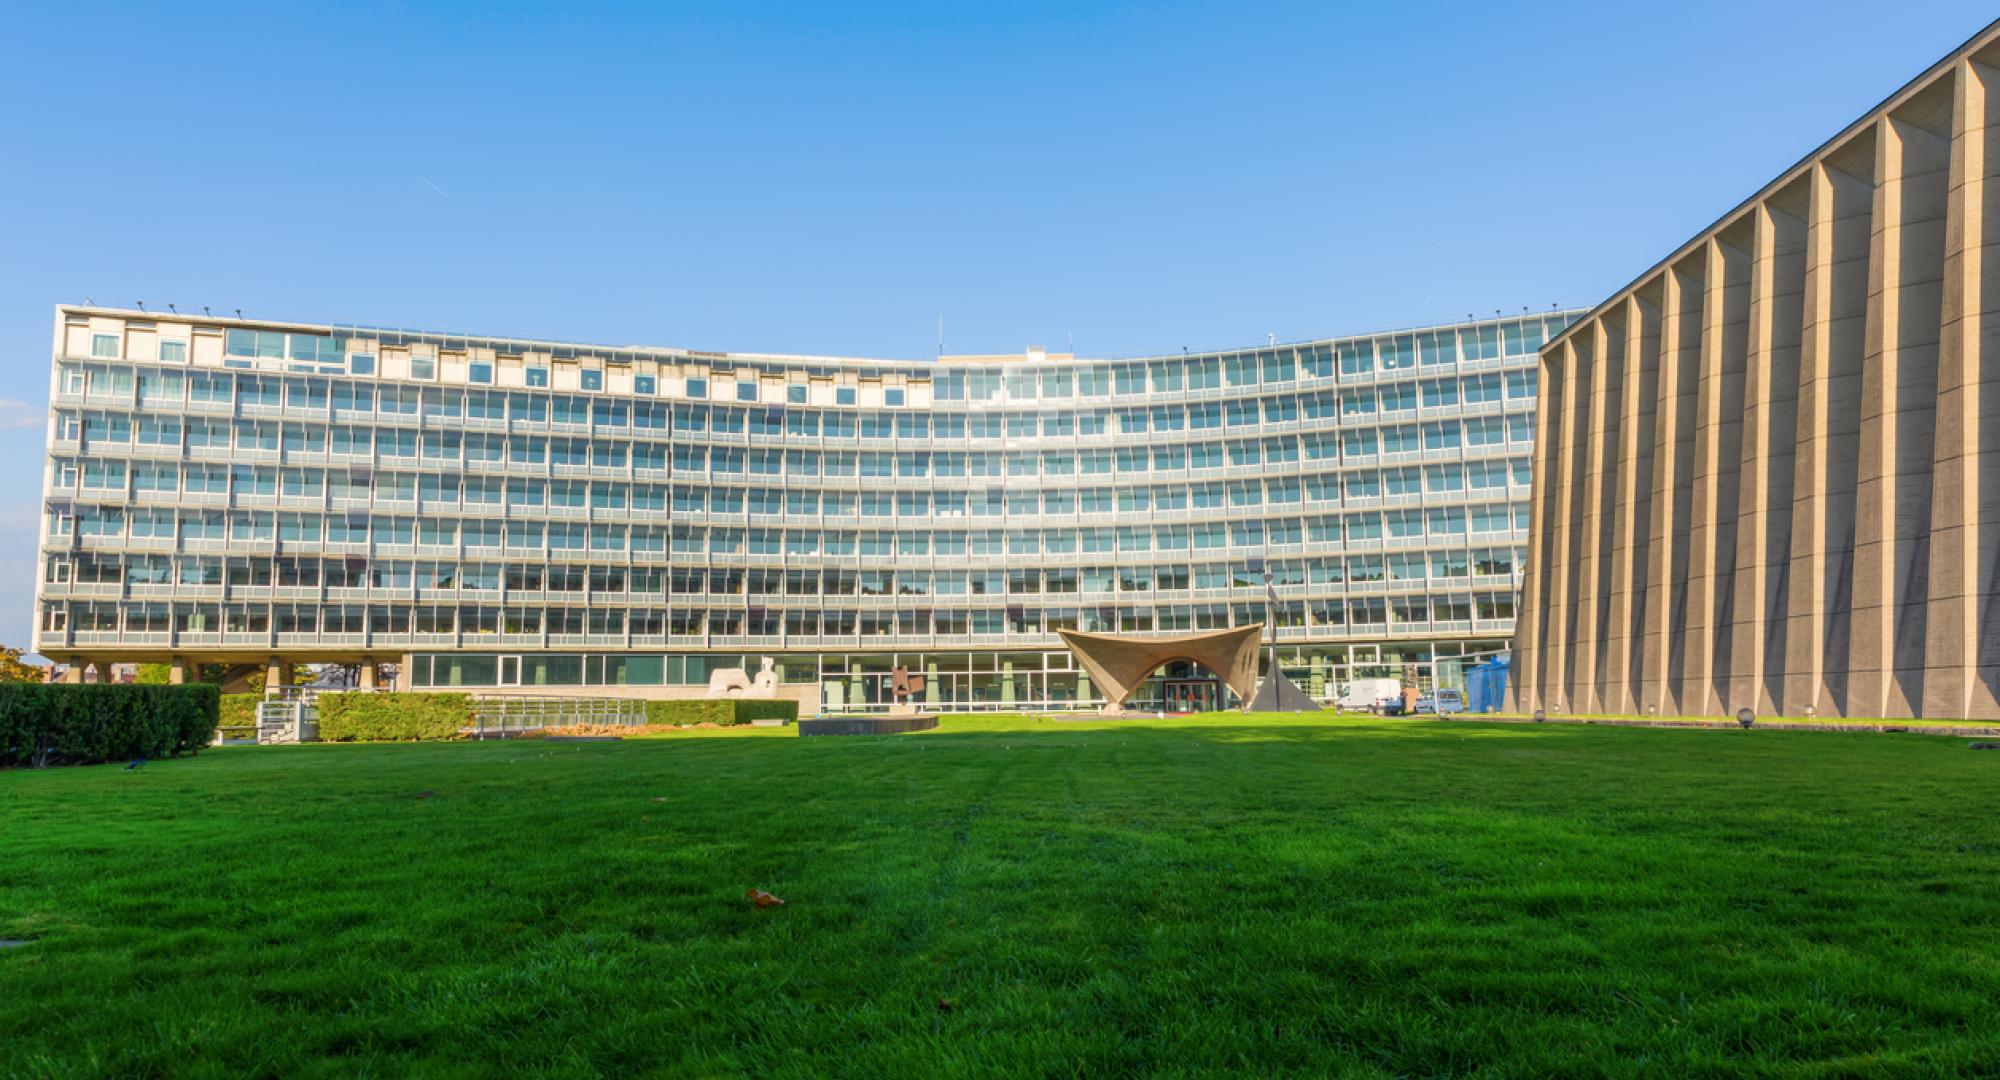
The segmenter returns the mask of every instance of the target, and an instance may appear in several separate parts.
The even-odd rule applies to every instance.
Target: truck
[[[1347,685],[1337,703],[1341,711],[1359,711],[1382,712],[1400,702],[1401,682],[1394,678],[1358,678]]]

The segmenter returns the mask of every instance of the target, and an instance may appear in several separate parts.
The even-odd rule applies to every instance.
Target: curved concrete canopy
[[[1065,630],[1057,631],[1089,675],[1101,685],[1111,706],[1121,706],[1152,672],[1167,662],[1188,659],[1217,674],[1240,698],[1248,702],[1257,688],[1258,652],[1263,623],[1222,630],[1174,636],[1128,636]]]

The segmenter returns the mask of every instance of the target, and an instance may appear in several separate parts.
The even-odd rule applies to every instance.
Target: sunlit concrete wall
[[[1518,707],[1575,713],[1758,714],[1875,717],[2000,717],[2000,301],[2000,285],[1982,272],[2000,253],[1999,25],[1995,23],[1544,347],[1529,554],[1513,682]]]

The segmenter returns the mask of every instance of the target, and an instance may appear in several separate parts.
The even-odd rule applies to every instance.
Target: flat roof
[[[91,305],[57,304],[58,317],[79,315],[208,326],[220,329],[242,328],[371,338],[390,343],[425,342],[452,348],[489,346],[503,351],[526,350],[612,359],[756,363],[807,366],[866,366],[935,370],[941,365],[1057,363],[1093,364],[1203,357],[1307,346],[1328,345],[1508,323],[1524,320],[1581,316],[1586,308],[1559,308],[1349,335],[1140,356],[1080,358],[1068,353],[1050,353],[1031,348],[1019,354],[948,354],[932,359],[889,359],[797,354],[708,351],[669,346],[613,345],[341,323],[317,323]]]

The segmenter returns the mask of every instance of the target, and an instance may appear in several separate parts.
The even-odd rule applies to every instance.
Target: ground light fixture
[[[1533,714],[1533,720],[1537,723],[1544,723],[1546,719],[1545,711],[1541,709],[1536,709]]]
[[[1747,730],[1751,728],[1755,722],[1755,715],[1752,709],[1746,707],[1738,710],[1735,717],[1737,721],[1743,729]]]

